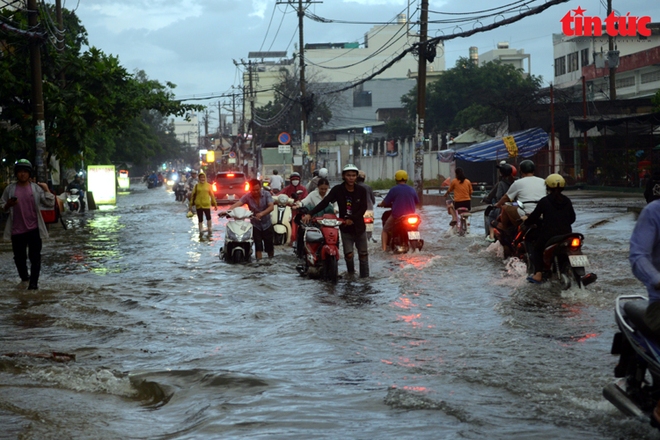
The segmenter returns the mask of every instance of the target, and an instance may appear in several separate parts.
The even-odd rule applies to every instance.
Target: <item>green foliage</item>
[[[253,128],[257,142],[275,142],[280,132],[287,132],[293,135],[295,139],[299,139],[301,123],[301,104],[294,99],[300,96],[300,84],[297,70],[293,73],[283,68],[280,73],[280,81],[275,87],[276,96],[274,102],[270,102],[266,105],[255,109],[255,115],[261,120],[277,120],[275,124],[264,124],[269,126],[262,126],[255,124]],[[337,95],[322,95],[323,83],[315,82],[313,77],[306,79],[306,94],[307,128],[308,132],[317,131],[330,121],[332,117],[331,107],[336,103]]]
[[[399,118],[395,118],[386,122],[385,127],[388,139],[397,138],[402,138],[414,135],[415,128],[413,123],[409,121]]]
[[[654,106],[654,110],[656,111],[660,111],[660,90],[658,90],[652,99],[652,102]]]
[[[103,163],[159,161],[181,157],[181,149],[165,119],[168,115],[181,116],[192,110],[201,110],[202,106],[184,104],[174,100],[173,83],[163,85],[157,81],[148,79],[145,73],[141,71],[131,74],[121,65],[118,58],[104,53],[95,47],[82,51],[83,46],[87,44],[87,33],[74,12],[64,9],[63,13],[65,32],[65,50],[60,52],[45,40],[41,46],[44,107],[47,151],[58,156],[65,166],[74,166],[83,154],[86,164]],[[0,143],[3,157],[7,156],[11,162],[20,156],[33,159],[34,139],[30,53],[26,37],[15,33],[8,33],[2,37],[4,41],[3,54],[0,58],[0,106],[3,110],[0,118],[18,129],[10,131],[0,129]],[[25,14],[21,11],[1,10],[0,14],[23,28],[27,27]],[[53,6],[45,6],[41,13],[54,16]]]
[[[530,107],[540,100],[539,92],[542,84],[542,78],[532,75],[527,75],[510,65],[492,61],[479,67],[466,58],[460,58],[454,68],[449,69],[427,87],[426,102],[426,131],[447,131],[460,128],[467,128],[487,123],[499,122],[508,117],[517,120],[524,128],[524,116]],[[411,120],[415,120],[417,101],[417,91],[415,87],[407,94],[403,96],[401,100],[407,110]]]

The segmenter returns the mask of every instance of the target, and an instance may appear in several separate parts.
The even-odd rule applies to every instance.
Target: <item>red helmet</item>
[[[515,166],[511,165],[512,171],[511,175],[514,177],[518,176],[517,175],[517,170]]]

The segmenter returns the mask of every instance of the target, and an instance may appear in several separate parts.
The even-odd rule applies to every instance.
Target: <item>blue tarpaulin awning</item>
[[[502,139],[498,138],[475,144],[469,146],[458,150],[445,150],[438,152],[438,161],[447,162],[457,159],[472,162],[479,162],[501,160],[509,157],[509,153]],[[509,136],[513,136],[518,149],[518,156],[525,158],[533,156],[542,148],[547,145],[550,136],[543,130],[539,128],[534,128],[513,133]]]

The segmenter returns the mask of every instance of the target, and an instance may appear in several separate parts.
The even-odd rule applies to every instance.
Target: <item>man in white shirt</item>
[[[270,177],[269,182],[269,188],[272,190],[280,191],[283,187],[284,181],[282,177],[278,175],[278,170],[276,169],[274,170],[273,171],[273,175]]]
[[[539,200],[546,196],[546,189],[545,180],[534,175],[535,169],[534,163],[530,160],[523,160],[519,166],[522,177],[518,180],[511,184],[508,191],[498,202],[495,206],[502,209],[500,228],[505,229],[517,225],[521,217],[532,213]],[[517,202],[523,206],[504,205],[508,202]]]

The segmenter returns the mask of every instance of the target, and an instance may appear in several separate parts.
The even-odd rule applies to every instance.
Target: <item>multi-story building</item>
[[[474,60],[478,58],[478,64],[483,65],[489,62],[493,62],[498,61],[504,64],[509,64],[518,69],[523,70],[527,75],[531,74],[531,54],[525,54],[524,49],[514,49],[510,47],[508,42],[500,42],[495,49],[486,52],[477,56],[476,47],[470,47],[470,59]]]
[[[580,36],[568,37],[562,34],[553,34],[554,58],[554,86],[559,89],[573,90],[577,99],[582,99],[582,78],[585,78],[586,94],[588,100],[610,100],[610,64],[616,66],[615,75],[616,98],[621,99],[639,98],[654,95],[660,88],[660,23],[653,23],[648,26],[651,31],[651,36],[619,37],[614,38],[615,50],[610,53],[608,37],[604,29],[601,36]]]

